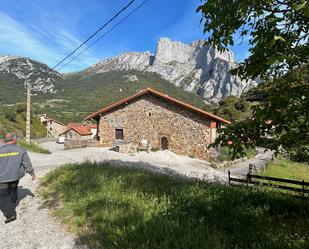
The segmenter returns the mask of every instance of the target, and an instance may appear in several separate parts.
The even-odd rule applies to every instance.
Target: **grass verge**
[[[31,142],[30,144],[25,141],[26,140],[20,139],[18,141],[18,145],[22,147],[27,150],[34,152],[45,154],[50,154],[52,153],[48,150],[39,146],[38,144]]]
[[[296,180],[300,180],[300,181],[304,180],[308,182],[309,182],[309,165],[307,164],[300,163],[294,162],[287,160],[282,159],[280,160],[271,161],[271,162],[267,164],[267,166],[263,175],[268,176],[274,177],[291,179]]]
[[[45,199],[45,206],[54,208],[54,214],[58,217],[91,248],[100,248],[111,249],[118,248],[127,249],[131,248],[140,249],[150,248],[154,249],[225,248],[309,248],[309,201],[274,192],[253,188],[237,187],[231,188],[226,186],[201,182],[192,182],[140,170],[124,168],[117,168],[104,164],[85,163],[77,165],[66,165],[47,174],[42,180],[41,185],[38,191],[41,197]]]

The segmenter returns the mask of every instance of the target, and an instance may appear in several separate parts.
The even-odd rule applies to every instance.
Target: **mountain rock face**
[[[245,81],[236,76],[231,75],[230,70],[237,66],[231,51],[220,52],[212,47],[204,46],[202,41],[196,41],[189,45],[179,42],[174,42],[166,38],[161,38],[157,46],[156,53],[152,54],[149,52],[131,52],[125,53],[117,57],[103,60],[86,70],[95,73],[101,73],[115,71],[119,71],[136,70],[157,73],[164,79],[188,91],[196,93],[211,102],[217,102],[222,98],[226,96],[233,95],[240,96],[242,92],[257,84],[255,81]]]
[[[7,80],[15,82],[19,82],[26,87],[30,83],[33,92],[54,93],[55,89],[54,83],[62,79],[62,75],[57,72],[52,70],[46,65],[30,59],[22,57],[15,57],[6,55],[2,56],[0,54],[0,76]]]

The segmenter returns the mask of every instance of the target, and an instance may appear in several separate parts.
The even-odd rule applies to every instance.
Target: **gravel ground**
[[[36,181],[31,181],[29,174],[22,179],[21,178],[19,191],[21,199],[17,208],[18,220],[6,225],[4,223],[4,217],[0,215],[0,249],[76,249],[87,248],[80,244],[78,238],[67,232],[58,220],[49,215],[49,210],[43,207],[43,203],[35,194],[35,190],[39,183],[41,177],[49,171],[63,164],[68,163],[82,162],[86,160],[95,161],[107,161],[119,166],[131,166],[149,169],[167,174],[178,174],[206,179],[211,181],[216,180],[220,180],[224,181],[226,179],[224,173],[216,171],[210,167],[208,163],[204,161],[180,156],[167,151],[161,152],[149,153],[143,152],[133,156],[118,153],[102,148],[87,148],[63,151],[61,147],[47,141],[43,146],[54,152],[50,155],[46,155],[34,153],[29,153],[31,159],[38,177]]]
[[[78,249],[87,248],[80,244],[78,238],[67,232],[58,220],[49,215],[49,210],[43,207],[43,203],[35,194],[35,190],[40,180],[31,181],[30,176],[26,175],[20,182],[19,186],[19,196],[21,199],[17,209],[17,220],[8,224],[4,224],[4,217],[0,217],[0,249],[74,249]],[[37,171],[38,178],[47,172],[45,171]]]

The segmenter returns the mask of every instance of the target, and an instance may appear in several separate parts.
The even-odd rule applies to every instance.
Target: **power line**
[[[79,49],[84,45],[91,39],[96,35],[110,23],[115,19],[131,5],[132,5],[135,0],[132,0],[124,7],[115,15],[102,26],[95,32],[89,37],[80,45],[75,49],[68,55],[64,58],[57,64],[51,69],[53,70],[61,64],[68,58],[72,55]]]
[[[139,9],[149,1],[150,0],[145,0],[127,15],[103,34],[87,47],[83,49],[83,50],[70,60],[59,68],[58,70],[62,69],[63,68],[79,57],[82,54],[92,47],[94,45],[103,38],[109,33],[122,23]]]

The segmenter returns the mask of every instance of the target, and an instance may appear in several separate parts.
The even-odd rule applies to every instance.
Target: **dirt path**
[[[80,249],[85,248],[78,243],[78,238],[67,232],[60,222],[49,215],[49,210],[42,208],[42,202],[35,194],[35,189],[40,181],[31,181],[30,176],[26,176],[21,180],[19,190],[19,195],[21,199],[17,209],[18,220],[5,225],[4,222],[4,218],[0,217],[0,248],[7,249],[76,249]],[[45,174],[46,170],[38,170],[37,174],[39,178]]]

